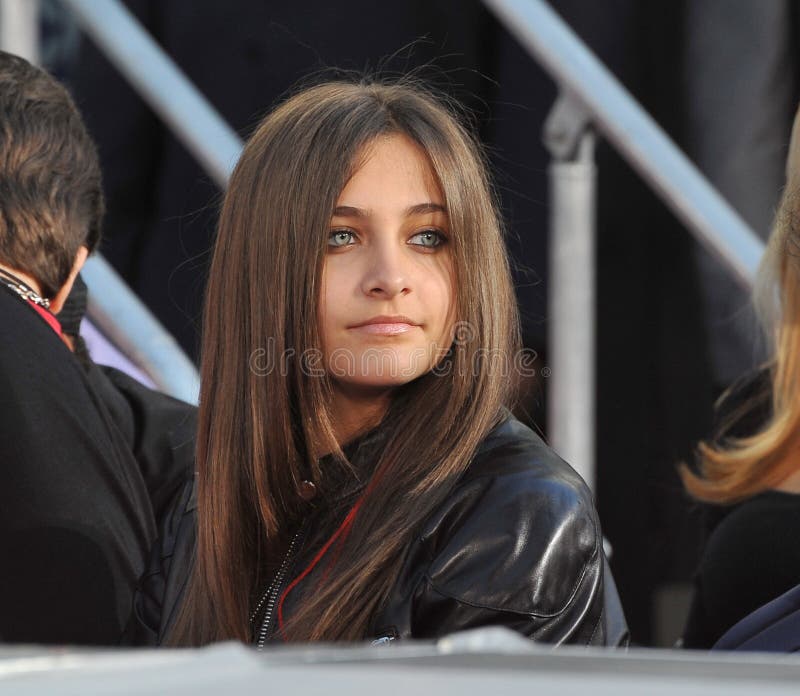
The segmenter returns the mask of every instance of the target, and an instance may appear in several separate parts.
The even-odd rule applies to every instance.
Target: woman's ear
[[[89,249],[85,246],[80,246],[76,254],[74,262],[71,271],[65,283],[57,293],[50,301],[50,311],[57,315],[63,307],[71,290],[76,277],[82,268],[89,254]]]

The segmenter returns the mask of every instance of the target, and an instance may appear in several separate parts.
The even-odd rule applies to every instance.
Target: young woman
[[[143,582],[137,609],[147,640],[192,646],[229,638],[262,644],[274,640],[389,640],[399,637],[428,638],[471,627],[499,623],[541,641],[603,644],[607,640],[601,534],[589,491],[573,471],[507,411],[525,355],[518,352],[518,319],[496,207],[480,151],[466,129],[439,99],[409,85],[332,82],[308,89],[289,99],[263,121],[245,147],[225,197],[207,293],[202,358],[202,380],[196,487],[187,484],[163,533],[158,564]]]
[[[736,622],[800,582],[800,547],[794,542],[800,530],[800,358],[800,227],[800,111],[794,124],[787,164],[787,181],[774,227],[760,270],[755,302],[774,348],[774,357],[765,369],[742,379],[724,401],[723,431],[714,443],[700,445],[700,471],[696,473],[684,467],[682,473],[686,489],[698,500],[713,504],[711,518],[714,524],[695,578],[695,594],[684,634],[685,648],[709,648]]]

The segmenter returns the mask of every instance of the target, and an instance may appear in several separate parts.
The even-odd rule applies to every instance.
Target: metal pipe
[[[81,273],[89,289],[88,298],[88,312],[94,324],[137,365],[151,377],[159,389],[171,395],[193,404],[198,403],[199,385],[199,376],[193,363],[184,353],[173,337],[168,333],[135,294],[131,292],[114,270],[100,255],[95,254],[87,260]]]
[[[241,140],[125,7],[116,0],[61,0],[73,13],[80,25],[164,121],[220,186],[224,188],[241,151]],[[95,324],[165,392],[191,403],[198,403],[199,377],[195,367],[174,339],[126,285],[106,261],[95,255],[85,265],[83,275],[90,290],[88,312]]]
[[[40,59],[39,42],[39,0],[0,0],[0,49],[24,58],[34,65],[38,64]]]
[[[596,171],[594,160],[594,133],[587,131],[581,135],[575,156],[568,160],[554,160],[549,167],[550,191],[549,283],[548,295],[549,301],[548,360],[551,372],[548,394],[548,435],[553,448],[579,472],[591,489],[595,486],[595,249]]]
[[[589,112],[597,129],[608,139],[696,237],[722,262],[745,287],[751,287],[764,247],[762,242],[651,118],[555,12],[542,0],[484,0],[507,28],[547,71],[562,89],[571,93]]]
[[[241,139],[119,0],[61,0],[71,9],[82,28],[98,45],[109,59],[164,121],[220,187],[224,189],[242,148]]]

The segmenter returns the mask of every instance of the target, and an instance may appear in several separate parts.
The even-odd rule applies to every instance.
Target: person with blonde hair
[[[684,465],[680,470],[686,489],[696,499],[715,506],[721,518],[710,535],[696,576],[694,598],[682,640],[686,648],[708,648],[741,618],[800,582],[800,548],[793,542],[800,527],[800,110],[794,122],[786,169],[786,183],[769,242],[760,266],[754,299],[773,357],[758,374],[745,377],[724,396],[720,405],[723,416],[720,432],[714,442],[699,445],[699,470],[694,472]]]
[[[590,493],[576,473],[509,412],[518,376],[528,365],[520,351],[518,317],[497,208],[483,155],[473,136],[443,100],[409,81],[390,83],[366,80],[330,82],[297,92],[264,119],[243,149],[222,207],[205,305],[196,481],[181,492],[163,532],[155,566],[142,584],[136,610],[143,642],[193,646],[230,638],[263,646],[273,641],[389,641],[399,638],[431,638],[472,626],[503,625],[538,640],[555,643],[602,644],[622,640],[624,623],[614,590],[608,588],[600,527]]]

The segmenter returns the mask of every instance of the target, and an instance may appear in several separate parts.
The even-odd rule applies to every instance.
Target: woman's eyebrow
[[[333,211],[333,216],[342,217],[347,217],[366,218],[370,216],[370,211],[352,206],[336,206]]]
[[[443,205],[431,202],[427,202],[408,207],[405,212],[407,216],[431,213],[440,213],[447,214],[447,210]]]
[[[447,214],[446,208],[441,204],[430,202],[426,202],[407,207],[403,215],[408,216],[435,213],[440,213]],[[367,218],[371,216],[371,211],[353,206],[345,206],[336,206],[333,211],[333,216],[338,217],[344,217]]]

